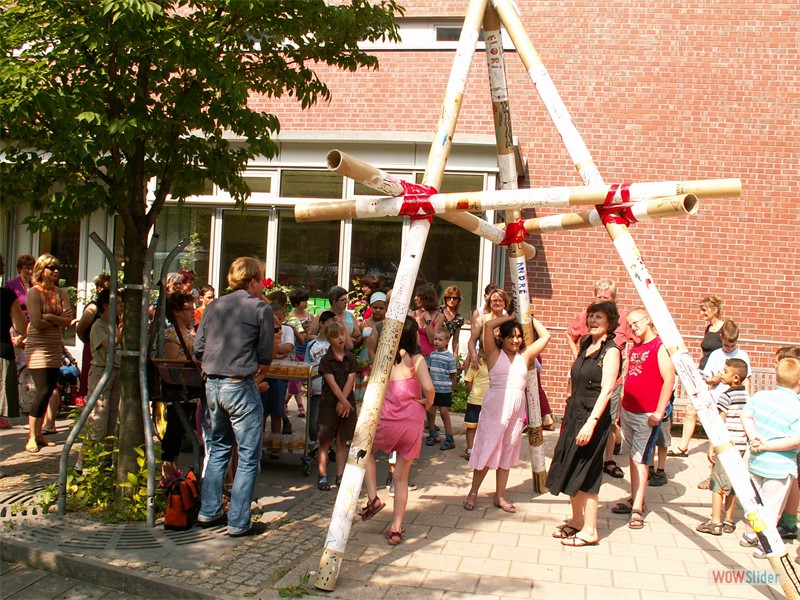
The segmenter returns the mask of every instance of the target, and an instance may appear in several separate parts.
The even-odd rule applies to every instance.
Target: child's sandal
[[[331,489],[327,476],[320,476],[318,480],[318,489],[322,491],[330,491]]]
[[[475,510],[477,497],[477,492],[469,492],[467,497],[463,501],[463,508],[468,511],[472,511]]]
[[[384,534],[386,538],[389,545],[394,546],[399,545],[403,540],[402,531],[395,531],[387,530]]]
[[[368,502],[366,506],[362,510],[360,513],[363,522],[370,519],[384,508],[385,504],[384,505],[377,495],[373,500]]]

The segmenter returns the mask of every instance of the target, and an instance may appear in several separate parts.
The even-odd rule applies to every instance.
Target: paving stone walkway
[[[590,548],[566,548],[550,535],[570,512],[566,496],[532,495],[527,448],[523,448],[523,462],[511,472],[507,497],[517,506],[517,514],[508,514],[492,506],[493,473],[486,477],[475,512],[466,512],[462,505],[472,474],[459,452],[464,443],[463,435],[456,435],[457,450],[443,451],[425,445],[412,470],[412,479],[420,488],[410,494],[403,544],[390,548],[382,535],[391,518],[391,501],[385,489],[378,494],[390,505],[369,522],[354,522],[336,589],[327,595],[339,598],[424,598],[432,600],[466,598],[694,598],[783,598],[779,585],[764,583],[773,575],[769,563],[752,557],[752,551],[739,546],[737,535],[708,536],[695,533],[694,526],[709,515],[710,492],[695,487],[708,473],[704,441],[694,441],[689,458],[668,460],[669,484],[648,491],[645,529],[629,530],[626,517],[612,514],[609,507],[628,496],[626,480],[607,478],[600,491],[600,545]],[[55,478],[59,448],[46,448],[31,461],[8,446],[20,443],[21,428],[2,433],[1,466],[10,475],[0,480],[0,520],[3,526],[2,559],[12,564],[1,574],[4,599],[6,581],[11,581],[17,563],[144,597],[233,597],[278,598],[278,590],[292,585],[300,593],[305,576],[313,584],[336,493],[317,491],[314,477],[302,477],[299,456],[286,454],[278,461],[265,460],[256,490],[254,506],[270,527],[265,534],[248,538],[230,539],[221,528],[173,533],[141,524],[102,524],[77,515],[42,515],[32,504],[33,488]],[[719,583],[714,577],[738,577],[741,572],[751,583]],[[550,455],[558,433],[546,433],[546,452]],[[789,556],[793,562],[798,549],[790,543]],[[620,465],[627,471],[627,459],[618,456]],[[379,465],[379,476],[385,477],[385,462]]]

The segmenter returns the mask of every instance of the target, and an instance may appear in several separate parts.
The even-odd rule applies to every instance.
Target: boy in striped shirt
[[[747,448],[747,439],[741,420],[741,413],[749,398],[743,383],[748,373],[748,365],[744,360],[737,358],[728,358],[720,374],[721,381],[727,388],[717,399],[717,407],[727,429],[732,443],[742,455]],[[733,533],[735,529],[733,518],[735,503],[735,491],[722,465],[715,463],[713,448],[709,447],[708,458],[712,465],[710,488],[712,495],[712,510],[711,519],[698,525],[695,529],[699,532],[719,536],[723,533]],[[723,519],[723,504],[725,514]]]

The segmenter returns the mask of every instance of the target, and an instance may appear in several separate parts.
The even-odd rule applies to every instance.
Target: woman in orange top
[[[43,254],[37,260],[34,266],[32,281],[33,285],[28,292],[26,303],[30,320],[25,349],[27,364],[36,389],[35,395],[30,408],[29,418],[30,432],[26,447],[26,451],[34,453],[44,446],[54,446],[55,443],[45,438],[41,431],[43,418],[47,409],[49,398],[57,386],[57,379],[63,356],[63,330],[76,323],[74,312],[66,292],[56,285],[59,279],[59,264],[56,258],[49,254]]]

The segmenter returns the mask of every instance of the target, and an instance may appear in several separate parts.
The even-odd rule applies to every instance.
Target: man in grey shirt
[[[234,291],[210,304],[203,313],[194,344],[194,353],[202,362],[202,368],[207,377],[206,392],[211,422],[210,435],[206,441],[207,463],[202,489],[202,500],[198,520],[201,526],[208,527],[223,523],[225,519],[222,503],[223,484],[235,441],[238,448],[238,464],[232,489],[227,521],[228,535],[236,537],[262,532],[263,526],[251,522],[250,505],[257,475],[260,469],[264,420],[262,404],[255,380],[256,374],[267,368],[272,358],[274,327],[272,310],[262,298],[264,273],[262,265],[255,258],[241,257],[232,262],[228,275],[228,284]]]

